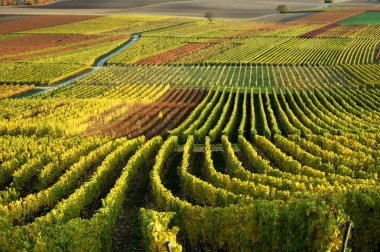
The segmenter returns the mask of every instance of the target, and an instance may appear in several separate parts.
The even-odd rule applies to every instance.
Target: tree
[[[210,24],[211,24],[214,18],[214,14],[210,12],[206,12],[204,16],[204,18],[206,18]]]
[[[323,2],[328,3],[333,3],[333,0],[326,0]]]
[[[290,11],[291,9],[290,7],[285,4],[281,4],[283,5],[280,5],[275,9],[281,13],[285,13]]]
[[[2,6],[7,6],[7,0],[2,0],[1,3]]]

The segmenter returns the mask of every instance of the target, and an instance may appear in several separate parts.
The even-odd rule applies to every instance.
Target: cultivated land
[[[319,8],[327,6],[323,1],[307,0],[277,0],[273,1],[251,0],[174,0],[152,0],[148,1],[124,0],[105,1],[97,0],[61,0],[54,3],[40,6],[26,6],[22,8],[6,7],[0,7],[0,14],[107,14],[139,14],[181,16],[201,17],[207,11],[211,11],[220,18],[247,19],[255,19],[271,15],[272,18],[279,18],[275,10],[276,7],[281,4],[287,4],[293,9],[304,9]],[[335,0],[333,4],[329,4],[329,6],[373,6],[378,2],[363,0]]]
[[[190,17],[127,15],[23,15],[42,8],[8,8],[25,14],[0,16],[0,250],[77,251],[167,251],[169,245],[173,251],[338,251],[348,238],[347,247],[355,251],[378,251],[380,247],[379,217],[380,203],[380,8],[364,3],[361,7],[349,8],[327,7],[323,11],[266,17],[260,20],[230,21],[218,19],[211,23]],[[64,1],[43,7],[50,11],[84,7],[91,3],[98,13],[114,12],[114,8],[135,7],[121,12],[167,12],[198,1],[158,2],[139,2],[147,7],[128,6],[136,2],[117,1],[101,10],[103,2]],[[247,1],[235,5],[225,2],[216,12],[221,16],[249,18],[260,15],[248,9]],[[324,4],[310,1],[299,1],[299,8],[313,8]],[[183,15],[199,15],[190,6]],[[349,236],[344,236],[349,224],[354,224]],[[216,2],[203,2],[214,9]]]

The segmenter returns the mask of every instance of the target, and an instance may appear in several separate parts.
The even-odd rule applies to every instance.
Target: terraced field
[[[329,251],[378,251],[380,247],[379,217],[380,206],[380,27],[376,22],[377,8],[334,8],[280,24],[215,20],[212,24],[200,19],[150,16],[41,16],[8,18],[0,22],[0,46],[0,219],[0,250],[9,251]],[[37,19],[52,20],[51,24],[32,23]],[[82,76],[77,73],[91,69],[92,73]],[[20,26],[10,26],[18,20],[22,22]],[[106,66],[94,67],[101,60]]]

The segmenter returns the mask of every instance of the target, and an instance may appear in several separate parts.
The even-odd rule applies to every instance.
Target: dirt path
[[[137,41],[140,38],[141,34],[133,34],[129,40],[113,50],[105,55],[102,56],[96,60],[93,66],[89,69],[83,72],[69,77],[64,80],[59,82],[54,85],[47,86],[38,86],[33,89],[33,91],[25,93],[22,97],[33,96],[39,95],[43,93],[51,90],[55,90],[64,86],[70,85],[76,81],[80,80],[105,66],[108,60],[114,55],[119,53],[127,48]],[[19,98],[21,97],[16,97]]]
[[[149,180],[150,168],[153,167],[153,162],[151,161],[139,170],[131,182],[125,196],[125,201],[117,222],[116,227],[113,233],[113,242],[111,251],[145,251],[142,234],[140,229],[139,214],[139,210],[141,207],[148,208],[153,208],[153,200],[151,194],[150,195]]]

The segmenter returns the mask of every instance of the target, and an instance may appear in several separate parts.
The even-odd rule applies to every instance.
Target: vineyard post
[[[352,226],[352,222],[351,221],[347,221],[345,224],[344,234],[343,237],[342,246],[340,252],[345,252],[346,250],[348,241]]]
[[[169,241],[165,243],[167,250],[167,252],[172,252],[172,246],[170,242]]]

